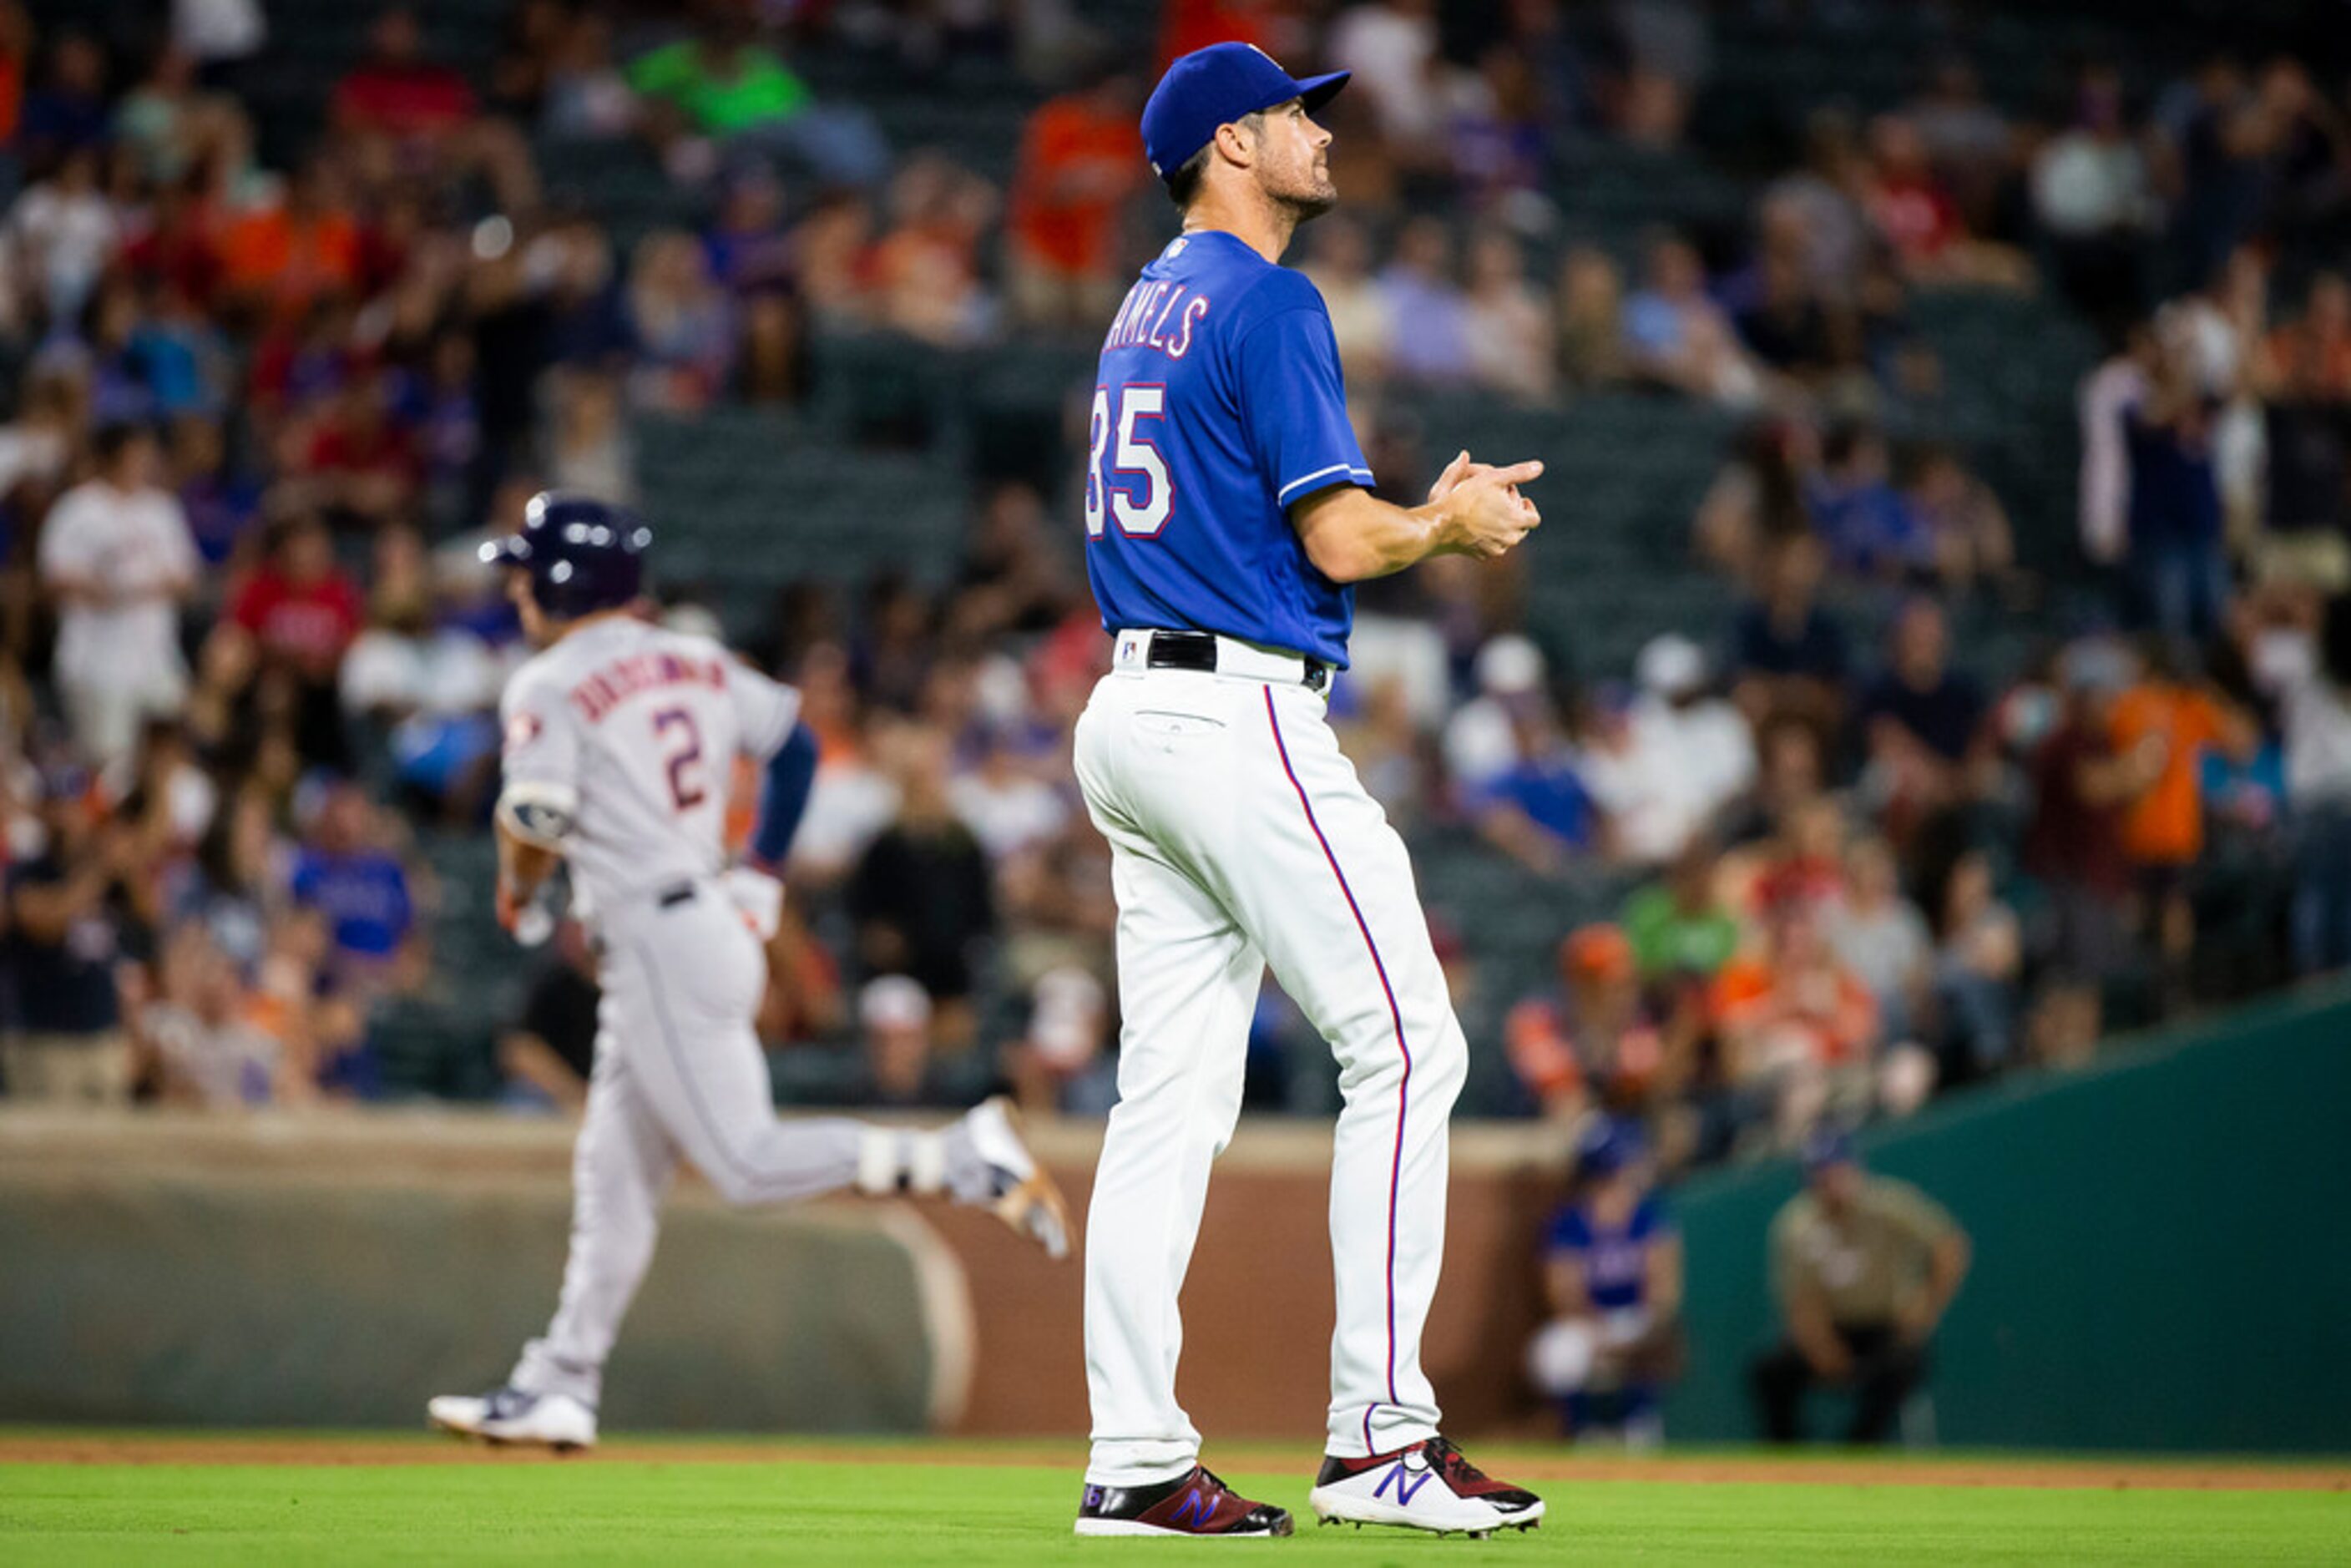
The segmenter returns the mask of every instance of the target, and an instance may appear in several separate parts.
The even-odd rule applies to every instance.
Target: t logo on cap
[[[1351,78],[1346,70],[1296,79],[1255,45],[1225,41],[1192,52],[1173,62],[1143,109],[1140,130],[1153,173],[1166,181],[1211,142],[1218,127],[1298,98],[1311,113],[1328,102]]]

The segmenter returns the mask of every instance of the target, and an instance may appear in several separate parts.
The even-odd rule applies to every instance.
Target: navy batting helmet
[[[630,509],[581,495],[548,490],[528,501],[520,530],[481,546],[480,558],[486,563],[527,570],[539,609],[561,620],[628,604],[641,594],[644,557],[652,542],[651,529]]]

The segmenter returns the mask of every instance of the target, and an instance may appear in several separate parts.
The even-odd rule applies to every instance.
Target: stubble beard
[[[1340,194],[1326,171],[1317,169],[1309,171],[1297,183],[1297,188],[1272,193],[1275,201],[1290,217],[1293,227],[1331,212],[1338,204]]]

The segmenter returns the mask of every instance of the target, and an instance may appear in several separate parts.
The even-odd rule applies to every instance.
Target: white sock
[[[907,1190],[918,1195],[935,1196],[946,1186],[948,1159],[945,1138],[937,1132],[906,1133],[905,1177]]]
[[[856,1186],[862,1193],[883,1197],[904,1192],[918,1196],[935,1196],[946,1189],[949,1157],[944,1135],[936,1132],[912,1132],[876,1126],[863,1130],[859,1148]]]
[[[907,1164],[903,1150],[903,1134],[895,1129],[870,1125],[862,1130],[859,1147],[856,1183],[858,1190],[870,1196],[883,1196],[897,1193]]]

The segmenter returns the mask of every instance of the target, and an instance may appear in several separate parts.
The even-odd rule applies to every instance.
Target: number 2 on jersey
[[[1090,538],[1103,534],[1106,517],[1114,517],[1123,535],[1153,538],[1164,528],[1172,509],[1173,497],[1169,474],[1161,453],[1147,437],[1137,434],[1138,421],[1165,419],[1165,386],[1162,383],[1128,383],[1113,392],[1104,386],[1094,389],[1090,422],[1090,448],[1085,490],[1085,522]]]
[[[703,747],[699,729],[691,713],[682,706],[660,709],[652,716],[655,735],[661,739],[674,808],[682,813],[702,803],[706,798]]]

